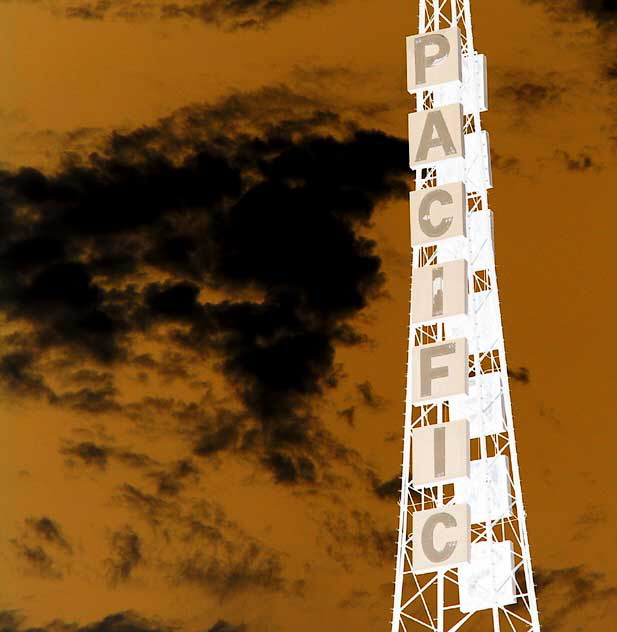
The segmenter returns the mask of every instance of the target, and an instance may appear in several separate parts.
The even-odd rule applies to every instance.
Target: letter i
[[[440,266],[432,269],[432,317],[443,316],[443,288],[444,282],[443,267]]]

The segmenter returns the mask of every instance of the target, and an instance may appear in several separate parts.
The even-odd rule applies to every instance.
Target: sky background
[[[0,628],[7,632],[46,628],[50,632],[296,632],[389,630],[398,507],[410,270],[406,117],[404,37],[417,32],[417,3],[391,0],[207,0],[203,2],[4,0],[0,5],[0,386],[2,507],[0,525]],[[476,49],[488,57],[490,101],[482,122],[491,138],[497,267],[525,505],[543,630],[569,632],[610,630],[617,612],[614,464],[614,263],[614,176],[617,158],[617,2],[598,0],[472,0]]]

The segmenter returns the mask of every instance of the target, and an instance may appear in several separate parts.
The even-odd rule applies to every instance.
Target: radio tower
[[[410,114],[410,163],[415,175],[415,190],[411,195],[413,289],[411,301],[401,495],[392,632],[417,630],[450,631],[540,631],[517,457],[494,258],[493,213],[489,208],[487,190],[492,187],[488,134],[482,131],[480,113],[487,110],[485,56],[475,53],[469,0],[419,0],[419,35],[407,38],[409,91],[415,98],[415,113]],[[443,113],[442,121],[459,120],[451,146],[443,142],[444,155],[430,160],[431,147],[439,149],[440,127],[434,119],[428,135],[417,126],[438,110]],[[427,82],[428,68],[445,73],[448,51],[459,64],[459,79],[453,82],[443,75]],[[446,379],[456,380],[456,364],[443,366],[446,355],[452,359],[459,353],[465,374],[458,387],[445,384]],[[415,152],[420,135],[427,142],[424,153]],[[460,223],[455,213],[457,190],[461,197]],[[424,348],[431,350],[427,360],[421,358]],[[446,38],[438,33],[448,35],[451,45],[441,46]],[[456,275],[462,280],[457,296]]]

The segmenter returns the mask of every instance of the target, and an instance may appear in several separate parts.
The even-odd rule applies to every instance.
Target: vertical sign
[[[413,512],[413,568],[415,573],[459,565],[470,560],[470,509],[469,504],[460,503],[446,507]],[[416,429],[412,435],[412,468],[413,484],[418,487],[439,484],[470,475],[469,424],[465,419]],[[468,394],[468,341],[464,338],[417,346],[412,349],[412,402],[417,405]],[[436,322],[468,312],[468,265],[464,259],[413,269],[412,304],[411,313],[412,323]],[[415,168],[436,164],[452,158],[462,158],[465,154],[462,105],[456,103],[431,110],[420,111],[409,115],[409,139],[410,167]],[[466,199],[465,186],[461,181],[439,187],[412,192],[410,196],[412,240],[413,245],[435,243],[445,239],[466,236]],[[408,89],[413,90],[461,80],[460,34],[456,27],[407,39],[408,61]]]

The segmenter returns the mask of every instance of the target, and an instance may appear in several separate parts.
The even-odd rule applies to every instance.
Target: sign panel
[[[461,566],[458,571],[460,611],[464,613],[468,613],[499,606],[514,604],[516,600],[516,589],[514,571],[514,562],[512,544],[509,540],[502,542],[479,542],[471,545],[471,563]]]
[[[462,83],[456,81],[442,84],[432,88],[434,108],[458,102],[463,103],[464,114],[473,114],[477,107],[480,112],[486,111],[488,107],[487,70],[485,55],[475,53],[471,56],[462,56]]]
[[[454,421],[415,429],[412,433],[412,474],[413,486],[418,487],[446,483],[458,478],[470,476],[469,439],[469,423],[465,420]]]
[[[468,391],[468,344],[465,338],[414,347],[412,351],[412,369],[413,373],[412,388],[412,400],[413,404],[440,400],[459,395],[466,395]]]
[[[420,245],[454,237],[465,237],[467,233],[466,228],[466,210],[467,206],[465,186],[463,182],[456,182],[429,189],[421,189],[410,193],[411,226],[412,246]]]
[[[468,387],[468,397],[455,398],[449,402],[451,415],[455,418],[467,418],[470,423],[470,434],[472,438],[501,433],[505,427],[505,413],[500,372],[481,374],[469,380]]]
[[[454,27],[429,33],[406,37],[407,57],[407,83],[409,92],[448,82],[462,80],[462,67],[460,33],[458,27]]]
[[[512,511],[512,502],[508,469],[508,458],[504,455],[495,456],[471,462],[469,478],[456,481],[455,486],[455,502],[469,504],[471,513],[471,520],[472,524],[497,520],[510,516]]]
[[[414,572],[429,572],[437,568],[457,566],[470,560],[470,530],[469,507],[463,504],[423,511],[416,511],[413,515],[413,561],[412,565]]]
[[[409,139],[410,165],[413,169],[423,165],[432,164],[447,159],[464,157],[463,119],[462,106],[458,103],[437,109],[422,111],[409,114],[408,122],[409,126]]]
[[[457,315],[468,314],[468,280],[467,261],[462,259],[440,264],[413,269],[412,302],[411,309],[412,323],[418,323],[443,319]]]

